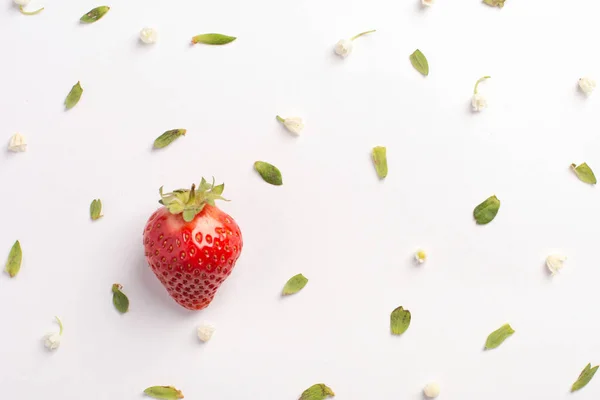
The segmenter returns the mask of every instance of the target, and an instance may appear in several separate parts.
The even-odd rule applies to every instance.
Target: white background
[[[568,167],[585,161],[600,173],[600,92],[586,98],[576,90],[579,76],[600,77],[598,1],[508,0],[500,11],[473,0],[439,1],[427,10],[416,0],[323,0],[115,1],[102,21],[80,26],[78,17],[101,3],[90,0],[34,0],[29,8],[47,7],[39,16],[24,17],[6,0],[0,10],[0,138],[20,131],[30,141],[27,153],[0,153],[0,252],[7,255],[15,239],[20,239],[25,257],[18,277],[0,276],[0,386],[6,399],[138,399],[148,385],[175,385],[191,400],[296,399],[305,388],[321,381],[331,386],[339,400],[421,399],[420,389],[431,380],[442,385],[442,399],[597,399],[600,394],[599,378],[571,396],[570,386],[587,363],[600,363],[598,304],[600,214],[598,189],[579,182]],[[203,176],[226,182],[225,195],[233,201],[221,205],[242,227],[245,247],[235,270],[207,310],[187,312],[170,299],[143,259],[142,228],[158,204],[158,187],[186,187]],[[486,227],[474,224],[472,208],[494,193],[503,201],[498,217]],[[400,338],[389,334],[389,313],[400,304],[412,312],[412,327]],[[224,47],[189,46],[191,36],[209,31],[238,36],[238,40]],[[256,159],[271,162],[283,171],[283,187],[265,184],[251,168]],[[356,40],[354,54],[342,61],[331,52],[337,40],[373,28],[378,32]],[[380,183],[370,160],[370,149],[378,144],[388,147],[389,177]],[[482,351],[487,335],[508,321],[517,332],[495,351]],[[54,314],[66,324],[62,346],[53,354],[44,349],[41,337],[56,328]],[[472,114],[469,103],[475,81],[485,74],[493,77],[479,87],[491,105],[480,114]],[[162,151],[151,151],[152,141],[167,129],[186,128],[189,134]],[[112,307],[110,287],[118,281],[131,300],[131,311],[122,317]],[[306,129],[299,138],[288,134],[275,119],[276,114],[305,117]],[[285,280],[300,272],[311,280],[301,293],[284,299],[279,295]],[[544,269],[544,258],[555,251],[569,256],[562,274],[551,278]],[[430,75],[425,78],[413,69],[407,57],[418,47],[429,59]],[[65,113],[63,99],[79,79],[85,91],[78,106]],[[212,321],[218,328],[211,342],[200,344],[194,330],[202,321]],[[155,26],[160,36],[156,46],[139,45],[137,35],[143,26]],[[95,223],[88,220],[91,199],[102,198],[105,217]],[[415,249],[426,248],[430,259],[420,268],[410,262]]]

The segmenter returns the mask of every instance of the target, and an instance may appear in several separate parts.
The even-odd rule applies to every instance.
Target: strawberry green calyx
[[[215,200],[220,200],[229,201],[221,196],[224,189],[224,184],[215,186],[214,177],[212,183],[208,183],[203,177],[197,189],[195,184],[192,185],[190,190],[183,189],[175,190],[170,193],[163,193],[163,188],[158,189],[162,200],[158,202],[165,206],[173,214],[182,214],[183,218],[186,222],[192,221],[198,213],[200,213],[206,204],[213,206],[215,205]]]

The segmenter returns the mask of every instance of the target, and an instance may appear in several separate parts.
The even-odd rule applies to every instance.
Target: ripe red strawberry
[[[230,274],[241,252],[243,244],[240,228],[232,218],[215,206],[214,200],[225,200],[221,196],[225,185],[215,186],[206,182],[203,178],[197,190],[193,184],[191,190],[179,190],[165,194],[160,190],[162,208],[158,209],[149,219],[143,233],[144,238],[145,254],[149,265],[174,300],[182,306],[191,310],[200,310],[206,308],[213,299],[218,288]]]

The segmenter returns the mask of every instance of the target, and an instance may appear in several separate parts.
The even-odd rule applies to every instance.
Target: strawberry
[[[240,228],[232,218],[215,206],[215,200],[225,200],[221,195],[224,188],[223,184],[217,186],[210,184],[203,178],[197,190],[194,184],[190,190],[178,190],[163,195],[162,186],[159,191],[163,207],[157,210],[149,219],[144,230],[143,237],[146,258],[150,267],[173,299],[182,306],[191,310],[201,310],[209,305],[219,287],[231,273],[241,253],[243,244]]]

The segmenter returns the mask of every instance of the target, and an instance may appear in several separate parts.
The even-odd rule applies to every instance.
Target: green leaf
[[[505,340],[515,332],[509,324],[506,324],[501,327],[489,335],[486,341],[485,348],[487,350],[496,348],[502,344]]]
[[[282,294],[283,296],[294,294],[298,292],[306,286],[308,279],[301,274],[297,274],[288,280],[283,289]]]
[[[411,314],[409,310],[404,310],[402,306],[401,306],[392,311],[390,318],[391,333],[395,335],[400,335],[404,333],[409,327],[411,322]]]
[[[473,214],[477,224],[483,225],[488,223],[492,221],[496,216],[499,210],[500,206],[500,200],[494,195],[485,200],[474,209]]]
[[[580,181],[590,184],[596,184],[597,182],[596,178],[593,172],[587,163],[583,163],[578,166],[575,164],[571,164],[571,167]]]
[[[172,129],[174,130],[169,130],[165,132],[157,138],[154,142],[154,148],[159,149],[166,147],[178,138],[186,134],[186,129]]]
[[[116,309],[121,313],[126,313],[129,308],[129,301],[126,295],[121,291],[123,285],[117,284],[112,284],[113,299],[113,303]]]
[[[417,48],[410,56],[410,60],[414,68],[423,75],[426,76],[429,74],[429,67],[428,62],[426,58],[422,52]]]
[[[196,35],[192,39],[192,44],[197,44],[199,43],[211,45],[222,45],[227,44],[237,39],[234,37],[221,34],[215,33],[209,33],[207,34]]]
[[[65,100],[65,104],[66,110],[68,110],[74,107],[79,101],[83,92],[83,90],[81,86],[79,80],[72,88],[67,96]]]
[[[495,7],[493,6],[501,8],[504,6],[505,0],[483,0],[484,3],[490,6]]]
[[[266,162],[260,161],[256,161],[254,164],[254,169],[260,174],[264,181],[273,185],[283,185],[282,177],[281,173],[278,168]]]
[[[80,20],[83,23],[92,23],[97,21],[103,17],[110,9],[110,7],[106,6],[100,6],[93,9],[81,17]]]
[[[144,394],[151,397],[158,399],[169,400],[173,400],[180,399],[184,398],[182,392],[171,386],[154,386],[148,388],[144,390]]]
[[[5,266],[5,271],[9,274],[11,278],[16,276],[20,270],[22,261],[22,250],[18,239],[13,245],[10,251],[7,262]]]
[[[386,147],[378,146],[373,148],[372,153],[372,157],[377,174],[380,179],[386,178],[388,171],[387,158],[386,151]]]
[[[224,189],[224,184],[222,184],[220,185],[214,186],[211,192],[212,193],[218,196],[219,196],[223,193]]]
[[[102,217],[101,213],[102,211],[102,204],[100,199],[94,199],[91,204],[90,207],[90,216],[92,220],[96,220]]]
[[[184,209],[183,213],[183,217],[184,221],[189,222],[193,221],[198,212],[197,209]]]
[[[329,397],[334,397],[335,395],[331,388],[322,383],[313,385],[304,391],[301,396],[299,400],[323,400]]]
[[[577,379],[573,384],[571,388],[571,392],[579,390],[586,386],[594,376],[599,367],[600,366],[591,367],[591,364],[587,364]]]

